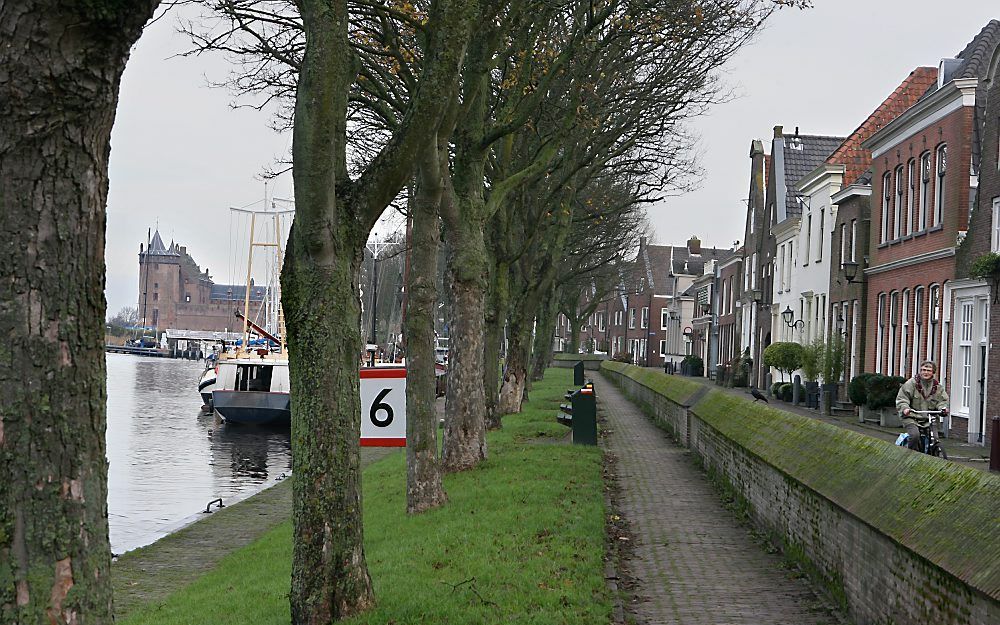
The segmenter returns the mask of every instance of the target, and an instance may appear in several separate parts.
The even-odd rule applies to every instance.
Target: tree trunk
[[[434,317],[437,300],[437,262],[440,233],[438,209],[442,196],[442,174],[438,160],[438,150],[430,144],[421,156],[419,167],[419,179],[412,209],[411,262],[407,291],[409,302],[405,324],[408,374],[407,385],[407,512],[413,514],[443,505],[447,501],[437,454],[437,417],[435,407],[435,384]]]
[[[154,1],[100,5],[29,0],[0,3],[0,231],[0,328],[6,344],[0,350],[0,546],[0,623],[112,623],[113,615],[107,516],[106,406],[104,256],[110,139],[122,74],[130,49],[158,3]]]
[[[514,323],[512,318],[510,334],[510,345],[508,351],[508,359],[500,394],[499,411],[503,414],[515,414],[520,412],[525,393],[526,386],[531,337],[530,325],[521,323]]]
[[[532,357],[532,369],[531,380],[540,381],[552,358],[553,346],[553,336],[557,313],[556,300],[556,289],[551,289],[539,309],[539,313],[536,320]]]
[[[358,221],[366,210],[341,189],[349,188],[344,147],[346,129],[347,87],[353,80],[347,36],[347,3],[302,3],[301,8],[307,43],[298,81],[293,139],[294,187],[297,211],[289,239],[281,279],[283,305],[288,336],[292,418],[293,482],[293,556],[290,601],[292,622],[297,625],[323,625],[360,612],[375,604],[364,554],[359,457],[360,417],[359,360],[363,350],[358,279],[368,229]]]
[[[498,409],[500,388],[500,357],[509,302],[509,267],[502,262],[494,271],[488,306],[485,317],[484,376],[483,381],[486,400],[486,426],[489,431],[502,428],[501,415],[506,413]]]
[[[446,394],[446,415],[444,435],[443,460],[446,471],[459,471],[471,468],[486,458],[485,421],[485,395],[483,387],[485,271],[484,259],[486,254],[481,223],[468,220],[459,224],[460,232],[453,232],[458,240],[451,247],[449,270],[451,274],[453,323],[449,347],[449,377]]]
[[[579,354],[580,342],[580,337],[581,319],[574,317],[570,318],[570,325],[571,329],[568,353],[575,354]]]

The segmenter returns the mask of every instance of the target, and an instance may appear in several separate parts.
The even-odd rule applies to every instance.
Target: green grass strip
[[[443,508],[412,517],[405,514],[405,457],[397,453],[368,467],[363,474],[366,554],[378,601],[376,609],[346,622],[351,624],[458,623],[592,624],[610,621],[611,599],[603,578],[604,512],[599,449],[568,445],[565,428],[554,421],[558,403],[573,379],[570,369],[549,369],[543,382],[537,383],[521,414],[504,417],[504,430],[489,434],[490,459],[474,470],[445,477],[449,503]],[[225,557],[218,566],[168,598],[137,608],[122,624],[246,623],[286,625],[290,619],[288,602],[291,562],[291,525],[286,521],[251,544]]]

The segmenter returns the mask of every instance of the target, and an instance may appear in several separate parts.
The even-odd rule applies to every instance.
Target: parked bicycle
[[[918,429],[920,437],[920,442],[919,451],[926,454],[947,459],[948,459],[947,453],[940,443],[938,432],[937,424],[943,416],[943,411],[938,410],[934,411],[921,411],[911,410],[911,413],[927,415],[929,420],[927,425],[922,427],[918,425]],[[907,447],[909,435],[904,432],[899,437],[896,442],[897,445]]]

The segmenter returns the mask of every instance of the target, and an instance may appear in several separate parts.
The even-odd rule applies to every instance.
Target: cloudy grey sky
[[[658,243],[681,243],[695,233],[708,245],[727,246],[742,236],[748,181],[748,150],[752,138],[769,139],[775,124],[807,134],[848,135],[917,65],[936,66],[940,58],[956,55],[1000,9],[991,0],[816,0],[813,10],[782,10],[752,46],[744,50],[727,68],[726,81],[740,96],[695,123],[704,175],[699,189],[684,196],[671,198],[649,210]],[[239,279],[231,243],[229,206],[243,206],[261,199],[265,192],[259,173],[289,151],[290,137],[269,130],[267,113],[230,108],[231,94],[206,87],[206,79],[222,80],[228,69],[222,57],[171,58],[188,45],[186,39],[175,32],[177,20],[169,15],[148,28],[133,51],[124,76],[117,119],[112,136],[107,248],[107,295],[110,314],[137,300],[137,249],[157,222],[164,241],[178,240],[219,283]],[[292,197],[290,174],[271,182],[271,192],[280,197]]]

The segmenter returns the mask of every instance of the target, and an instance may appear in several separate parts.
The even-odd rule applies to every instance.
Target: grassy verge
[[[503,430],[489,435],[490,459],[475,470],[445,477],[448,506],[414,517],[405,515],[405,458],[397,453],[365,469],[363,483],[366,553],[378,600],[377,608],[348,622],[353,624],[398,623],[608,623],[611,602],[603,577],[603,510],[600,450],[566,445],[566,430],[553,419],[563,392],[571,385],[572,371],[550,368],[521,414],[505,417]],[[167,598],[138,608],[122,623],[133,624],[245,623],[285,625],[289,622],[288,594],[291,562],[291,525],[285,522],[246,547],[226,556],[218,566]]]

